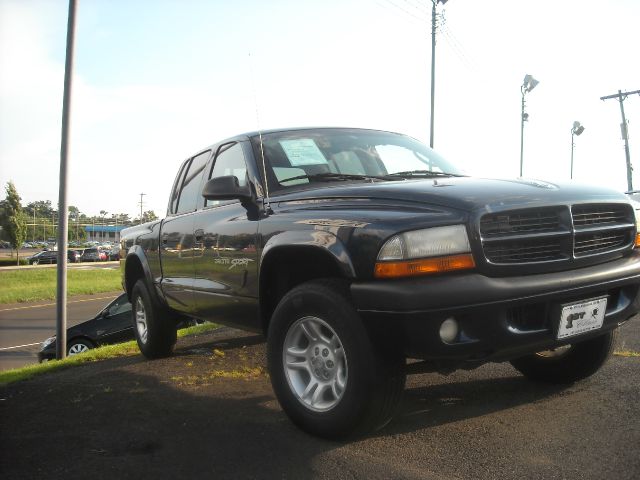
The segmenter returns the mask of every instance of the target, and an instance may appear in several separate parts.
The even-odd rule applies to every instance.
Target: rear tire
[[[617,337],[617,329],[598,337],[573,344],[550,351],[540,352],[513,360],[509,362],[519,371],[529,379],[535,381],[556,384],[569,384],[586,378],[597,372],[606,362],[613,352]]]
[[[133,321],[135,337],[141,353],[147,358],[152,359],[170,356],[173,352],[177,339],[175,324],[169,317],[169,311],[156,303],[151,296],[144,281],[140,279],[135,283],[131,297]]]
[[[281,299],[273,315],[269,328],[267,349],[269,371],[273,388],[282,408],[294,423],[306,432],[323,437],[334,439],[368,432],[385,426],[391,419],[401,398],[405,381],[404,357],[391,349],[375,348],[359,316],[348,299],[348,290],[338,281],[312,281],[294,288]]]

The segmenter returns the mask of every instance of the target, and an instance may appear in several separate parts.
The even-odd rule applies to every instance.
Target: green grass
[[[113,358],[138,355],[139,351],[136,341],[131,341],[114,345],[109,345],[90,350],[84,353],[72,356],[60,361],[55,360],[0,372],[0,385],[4,385],[31,378],[35,376],[87,363],[105,360]],[[211,323],[204,324],[186,328],[178,331],[178,338],[204,333],[218,328],[218,325]]]
[[[56,299],[56,277],[57,273],[55,268],[38,269],[12,270],[0,272],[0,304],[29,302],[39,300]],[[104,292],[110,292],[122,289],[120,275],[120,271],[116,269],[97,268],[88,270],[69,269],[67,273],[67,292],[69,296],[85,294],[92,294]]]

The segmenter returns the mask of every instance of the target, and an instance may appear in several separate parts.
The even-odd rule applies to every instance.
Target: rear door
[[[194,218],[196,209],[201,198],[202,182],[203,173],[211,152],[207,150],[187,161],[184,165],[172,193],[168,216],[163,223],[160,238],[160,255],[163,278],[161,284],[164,295],[169,306],[181,312],[193,313],[194,307],[193,289],[195,272],[193,260],[194,252]]]

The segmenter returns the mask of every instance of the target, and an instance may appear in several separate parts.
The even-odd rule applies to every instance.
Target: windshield
[[[316,129],[273,133],[261,135],[270,189],[275,190],[286,189],[310,183],[314,181],[340,181],[351,180],[355,181],[394,180],[417,177],[451,175],[461,175],[459,170],[428,147],[421,143],[407,136],[378,131],[349,129]],[[260,159],[260,137],[253,137],[254,147]]]

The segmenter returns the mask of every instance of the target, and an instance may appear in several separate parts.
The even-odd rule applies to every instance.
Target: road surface
[[[297,479],[520,480],[637,480],[640,476],[640,357],[616,355],[593,377],[573,385],[559,386],[530,383],[508,364],[488,364],[473,371],[458,371],[450,375],[426,374],[409,376],[405,395],[396,418],[385,429],[365,437],[332,443],[303,433],[290,422],[276,401],[265,368],[265,351],[262,337],[225,329],[195,337],[179,338],[175,356],[147,362],[141,355],[117,358],[63,370],[0,388],[0,417],[3,423],[0,438],[0,470],[6,479],[128,479],[151,478],[157,480],[183,478]],[[620,348],[640,351],[640,320],[636,318],[622,329]]]

